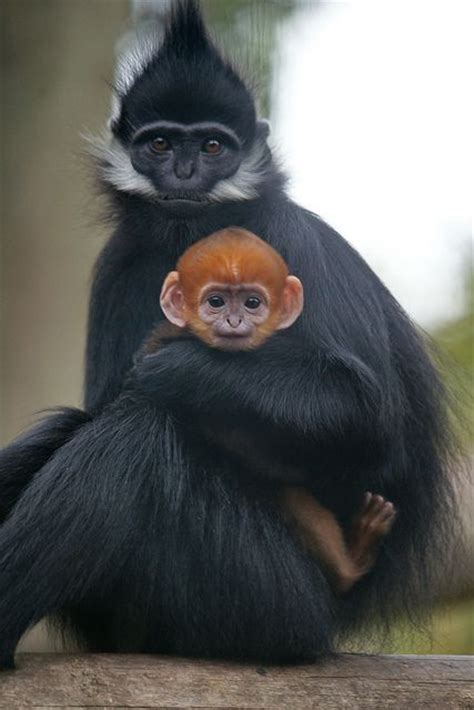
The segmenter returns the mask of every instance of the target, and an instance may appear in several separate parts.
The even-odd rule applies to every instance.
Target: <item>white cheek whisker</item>
[[[267,162],[267,147],[265,142],[262,141],[255,144],[249,154],[245,157],[237,171],[234,175],[218,182],[208,194],[208,198],[212,201],[218,202],[227,201],[241,201],[254,199],[259,196],[258,187],[265,178]]]
[[[89,152],[96,160],[98,164],[100,177],[105,181],[120,191],[130,193],[140,194],[148,198],[158,198],[157,190],[149,178],[137,172],[131,163],[129,154],[117,139],[105,132],[102,136],[96,137],[88,135],[83,136],[89,145]]]
[[[160,195],[150,179],[136,171],[131,162],[129,154],[125,147],[110,132],[106,131],[101,136],[83,135],[88,144],[90,154],[96,159],[100,177],[106,182],[122,192],[139,194],[149,199],[157,199]],[[206,199],[210,202],[241,201],[256,199],[259,195],[258,188],[265,178],[268,156],[265,142],[258,142],[243,160],[236,173],[231,177],[219,181],[210,192],[205,194]]]

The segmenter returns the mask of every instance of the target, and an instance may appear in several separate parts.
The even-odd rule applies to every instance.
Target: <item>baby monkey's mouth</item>
[[[214,346],[220,349],[229,350],[240,350],[251,349],[251,345],[252,341],[250,333],[234,333],[220,334],[214,336]]]

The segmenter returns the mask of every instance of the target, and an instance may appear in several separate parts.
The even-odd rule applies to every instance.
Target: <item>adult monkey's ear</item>
[[[180,283],[179,272],[173,271],[166,276],[160,295],[160,305],[168,321],[177,326],[182,328],[186,326],[184,310],[184,298]]]
[[[257,122],[257,136],[263,140],[266,140],[269,136],[271,132],[271,125],[269,119],[258,119]]]
[[[302,283],[297,277],[291,275],[287,277],[282,297],[281,320],[277,327],[277,330],[285,329],[291,326],[298,318],[303,310],[304,300],[304,293]]]

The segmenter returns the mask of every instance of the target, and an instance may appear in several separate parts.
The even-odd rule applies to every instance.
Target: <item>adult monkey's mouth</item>
[[[164,202],[173,202],[196,203],[205,203],[209,201],[208,197],[204,194],[200,194],[183,192],[178,192],[174,193],[158,193],[158,199]]]
[[[178,217],[192,217],[198,214],[201,214],[202,210],[208,209],[211,202],[207,196],[203,193],[199,194],[181,191],[170,193],[158,193],[155,199],[156,203],[160,205],[161,208]]]

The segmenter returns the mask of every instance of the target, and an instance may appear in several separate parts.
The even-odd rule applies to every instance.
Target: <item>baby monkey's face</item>
[[[203,342],[214,348],[230,351],[249,350],[258,347],[277,331],[288,328],[298,319],[303,307],[303,287],[298,278],[288,274],[288,269],[282,257],[265,242],[255,235],[239,228],[229,228],[215,233],[193,244],[178,261],[177,270],[169,272],[163,284],[160,297],[160,303],[164,314],[169,321],[180,328],[187,328]]]
[[[269,335],[266,328],[261,329],[269,319],[271,311],[269,295],[260,284],[242,284],[236,285],[215,283],[207,285],[200,296],[198,314],[200,321],[206,326],[208,341],[215,347],[226,350],[245,350],[255,347],[263,342]]]

